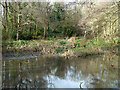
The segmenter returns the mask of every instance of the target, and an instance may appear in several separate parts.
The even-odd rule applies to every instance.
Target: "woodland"
[[[118,2],[86,2],[88,1],[82,2],[77,1],[73,2],[52,2],[54,3],[48,2],[4,2],[0,3],[2,8],[2,34],[3,52],[7,50],[8,52],[11,48],[11,51],[14,51],[24,49],[28,47],[34,47],[35,51],[40,51],[52,53],[52,51],[56,51],[54,52],[57,53],[68,51],[70,49],[83,49],[84,52],[86,48],[92,49],[91,48],[91,47],[95,48],[96,46],[99,51],[102,48],[106,48],[112,50],[110,51],[118,53],[119,43],[120,39],[119,38],[120,35],[119,30],[119,15],[120,3]],[[50,50],[46,48],[51,48]],[[47,47],[50,46],[52,47]]]

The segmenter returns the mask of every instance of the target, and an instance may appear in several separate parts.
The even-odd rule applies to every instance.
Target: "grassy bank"
[[[95,39],[88,39],[88,40],[84,38],[74,37],[70,37],[72,38],[60,39],[56,39],[40,40],[27,40],[11,41],[3,41],[3,52],[11,52],[9,51],[15,52],[15,53],[20,51],[24,52],[25,51],[30,50],[34,52],[39,52],[43,55],[61,55],[67,57],[65,56],[70,56],[85,57],[91,55],[95,55],[100,54],[105,52],[103,51],[110,51],[114,53],[116,53],[119,46],[118,43],[118,39],[114,38],[113,40],[109,40]]]

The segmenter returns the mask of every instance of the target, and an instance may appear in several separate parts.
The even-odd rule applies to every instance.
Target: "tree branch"
[[[4,9],[6,7],[1,3],[0,2],[0,5],[2,5]]]

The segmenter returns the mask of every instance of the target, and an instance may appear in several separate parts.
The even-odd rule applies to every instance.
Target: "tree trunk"
[[[17,13],[15,9],[14,11],[14,8],[17,9],[17,3],[15,1],[13,4],[13,7],[11,6],[13,10],[13,20],[14,28],[17,28]]]
[[[17,35],[17,41],[19,39],[19,35],[20,27],[20,17],[22,14],[21,13],[20,6],[20,2],[18,2],[18,13],[19,11],[18,16],[18,22]]]
[[[5,2],[4,14],[5,22],[5,29],[7,33],[8,31],[8,20],[7,15],[8,13],[7,2]]]
[[[46,36],[46,27],[44,27],[44,37],[43,37],[45,40]]]
[[[17,34],[17,38],[16,38],[18,41],[19,37],[19,13],[18,15],[18,25]]]
[[[37,22],[36,25],[36,29],[35,27],[36,31],[36,37],[37,35]]]
[[[34,24],[34,30],[36,36],[37,34],[36,35],[37,30],[37,23],[35,19]]]

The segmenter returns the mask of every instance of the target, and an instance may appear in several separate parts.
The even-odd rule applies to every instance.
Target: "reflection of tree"
[[[20,88],[27,88],[31,87],[36,88],[34,87],[40,88],[40,87],[44,88],[49,87],[55,87],[51,77],[49,76],[52,75],[58,78],[66,80],[64,79],[68,78],[73,81],[78,81],[82,80],[91,85],[94,84],[94,87],[110,87],[111,81],[113,84],[113,86],[116,82],[114,81],[118,79],[117,78],[118,73],[116,67],[114,68],[110,66],[110,61],[114,63],[114,66],[117,62],[116,63],[117,58],[113,55],[108,55],[110,56],[105,56],[94,58],[89,58],[85,59],[77,58],[66,60],[61,57],[38,57],[38,59],[37,61],[34,59],[19,60],[3,61],[3,69],[2,67],[3,75],[3,83],[2,81],[3,87],[11,87],[9,86]],[[88,83],[86,78],[89,78],[89,81],[88,80]],[[89,82],[90,80],[91,80],[93,81]],[[4,65],[5,62],[5,67]],[[48,79],[45,78],[47,77]],[[96,84],[93,83],[95,82]],[[109,59],[111,60],[108,60]],[[88,86],[89,88],[89,85]]]
[[[0,90],[2,87],[2,60],[0,58]]]
[[[43,70],[39,70],[43,68],[41,68],[38,70],[36,68],[32,68],[32,71],[31,68],[27,68],[30,66],[32,67],[32,64],[30,63],[31,64],[27,63],[28,64],[24,63],[27,61],[16,61],[16,63],[12,62],[10,62],[10,63],[6,61],[6,66],[3,72],[5,72],[5,79],[3,81],[3,87],[9,87],[11,86],[15,88],[15,87],[18,88],[24,88],[35,87],[39,87],[37,88],[42,87],[46,87],[47,83],[43,78],[44,74],[44,71],[42,74],[38,71],[42,71]],[[12,65],[13,68],[10,68],[12,67],[8,65]],[[11,75],[12,76],[9,76],[9,72]]]
[[[98,85],[94,86],[97,87],[104,87],[102,88],[106,87],[110,88],[108,87],[114,88],[112,87],[116,88],[115,87],[117,88],[118,78],[118,57],[115,55],[111,55],[111,53],[107,53],[107,55],[104,55],[103,58],[104,62],[102,63],[105,63],[101,65],[103,65],[101,68],[100,73],[97,73],[97,75],[98,75],[100,80],[101,80]],[[115,65],[112,67],[111,64]]]
[[[52,82],[52,80],[50,76],[48,74],[48,86],[46,87],[51,88],[55,88],[55,86]]]
[[[61,59],[60,59],[56,61],[56,64],[57,70],[55,74],[55,76],[58,76],[60,78],[64,78],[65,77],[66,69],[65,61]]]

